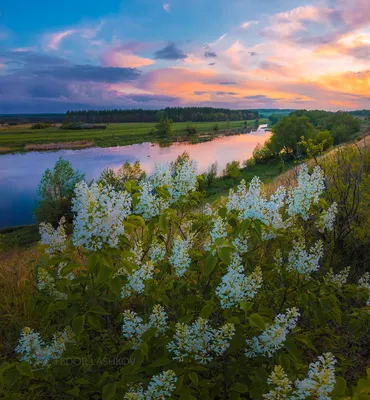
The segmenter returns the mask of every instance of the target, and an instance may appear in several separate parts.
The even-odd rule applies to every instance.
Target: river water
[[[251,157],[253,150],[258,143],[263,144],[270,134],[265,132],[266,125],[261,125],[257,131],[247,134],[219,137],[211,141],[196,144],[182,143],[175,143],[168,147],[163,147],[149,143],[136,144],[127,146],[107,148],[90,148],[79,150],[61,150],[53,152],[33,152],[3,155],[0,156],[0,228],[29,224],[33,223],[33,209],[35,205],[36,191],[42,175],[46,168],[52,168],[59,157],[63,157],[72,163],[73,168],[78,169],[85,173],[88,180],[98,178],[103,169],[107,167],[117,169],[127,161],[131,162],[140,161],[141,167],[150,174],[155,164],[166,163],[175,160],[177,156],[187,150],[191,158],[197,160],[199,173],[204,172],[210,164],[217,160],[219,174],[228,162],[234,160],[243,161]]]

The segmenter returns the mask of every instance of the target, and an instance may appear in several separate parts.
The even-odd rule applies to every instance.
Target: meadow
[[[106,129],[84,130],[70,130],[60,129],[59,125],[44,129],[38,130],[32,129],[30,124],[19,126],[6,126],[0,127],[0,153],[22,151],[27,151],[27,147],[33,150],[35,145],[67,142],[69,148],[73,147],[73,142],[77,141],[88,141],[98,147],[106,147],[121,146],[145,142],[152,142],[164,140],[171,141],[181,140],[187,136],[186,128],[190,122],[181,122],[172,124],[172,134],[170,138],[161,136],[155,132],[155,123],[113,123],[108,125]],[[238,130],[244,128],[244,121],[217,122],[219,132],[227,130]],[[205,122],[203,123],[190,123],[197,129],[197,134],[202,133],[214,133],[215,122]],[[255,127],[257,121],[251,120],[246,122],[249,128]],[[267,120],[261,118],[260,123],[266,123]]]

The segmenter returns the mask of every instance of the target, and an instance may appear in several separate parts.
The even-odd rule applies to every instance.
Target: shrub
[[[40,123],[33,124],[31,127],[31,129],[45,129],[51,126],[51,124],[50,123],[42,122],[38,122]]]
[[[160,135],[166,136],[170,136],[172,133],[172,120],[168,119],[161,119],[155,126],[156,132]]]
[[[43,173],[38,189],[37,196],[37,205],[35,210],[35,214],[37,222],[49,222],[53,225],[56,226],[61,218],[65,216],[68,222],[71,222],[73,217],[71,208],[74,189],[77,183],[85,179],[85,175],[79,171],[74,171],[70,162],[60,157],[52,170],[48,169]]]
[[[132,164],[125,162],[116,173],[113,169],[108,168],[104,169],[101,174],[99,179],[99,183],[101,183],[105,186],[109,185],[113,187],[116,191],[125,190],[125,183],[131,180],[135,181],[137,183],[146,177],[146,173],[141,168],[139,161],[136,161]]]
[[[196,126],[192,124],[188,124],[185,129],[185,130],[189,135],[193,135],[197,133],[197,131]]]
[[[226,164],[226,166],[223,172],[223,175],[226,177],[231,177],[234,181],[235,182],[239,177],[241,173],[240,168],[240,162],[235,160]]]
[[[248,188],[244,181],[224,202],[202,208],[194,161],[184,159],[176,164],[156,167],[155,172],[138,186],[132,183],[125,192],[98,185],[77,184],[74,205],[76,216],[72,240],[66,240],[63,224],[53,231],[52,227],[43,227],[50,234],[43,236],[42,247],[46,252],[37,268],[33,306],[44,318],[44,324],[23,328],[0,368],[0,395],[11,398],[74,397],[82,399],[198,399],[262,399],[290,398],[321,399],[366,398],[370,392],[370,376],[368,372],[370,275],[356,276],[339,262],[334,265],[331,255],[340,207],[325,200],[325,183],[323,171],[317,166],[312,171],[304,164],[300,169],[296,185],[289,188],[281,187],[268,199],[258,178],[253,178]]]
[[[216,179],[217,175],[218,165],[217,161],[213,163],[210,165],[205,173],[205,180],[207,183],[208,187],[210,187],[213,181]]]
[[[85,130],[102,129],[106,129],[107,127],[107,125],[98,125],[86,123],[78,122],[66,123],[66,122],[62,124],[60,128],[62,129],[71,130]]]

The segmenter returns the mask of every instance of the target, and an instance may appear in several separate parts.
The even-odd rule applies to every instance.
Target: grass
[[[210,203],[218,199],[223,196],[228,196],[230,188],[236,187],[240,182],[243,178],[246,182],[250,182],[253,177],[257,176],[265,183],[270,183],[281,174],[285,171],[291,169],[295,163],[291,162],[286,162],[283,171],[281,165],[282,164],[275,162],[264,164],[257,164],[254,166],[247,169],[242,169],[240,177],[234,182],[233,179],[225,177],[220,177],[214,180],[209,188],[206,188],[206,201]]]
[[[19,126],[4,126],[0,128],[0,147],[14,152],[19,151],[25,151],[36,145],[51,143],[60,145],[59,143],[67,142],[69,145],[75,141],[87,141],[94,142],[95,146],[100,147],[108,147],[128,145],[138,143],[159,141],[165,139],[159,135],[151,132],[155,128],[155,123],[117,123],[115,124],[109,124],[106,129],[86,130],[62,130],[58,125],[41,130],[36,130],[32,129],[30,124]],[[174,141],[184,139],[188,136],[185,129],[189,122],[173,123],[173,134],[170,139]],[[242,129],[244,126],[244,121],[217,122],[220,131]],[[198,133],[213,132],[214,122],[205,122],[201,123],[192,123],[196,128]],[[248,127],[254,127],[256,121],[248,121]],[[259,123],[265,123],[266,120],[261,119]]]

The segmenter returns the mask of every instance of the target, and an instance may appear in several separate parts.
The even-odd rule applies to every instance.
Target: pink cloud
[[[104,61],[106,65],[117,67],[126,67],[137,68],[145,66],[151,65],[155,62],[148,58],[144,58],[139,56],[128,50],[113,50],[109,52],[104,56]]]
[[[47,47],[50,49],[57,50],[59,47],[63,39],[77,32],[76,31],[75,29],[68,29],[68,30],[57,32],[53,34],[48,35],[48,40]]]

